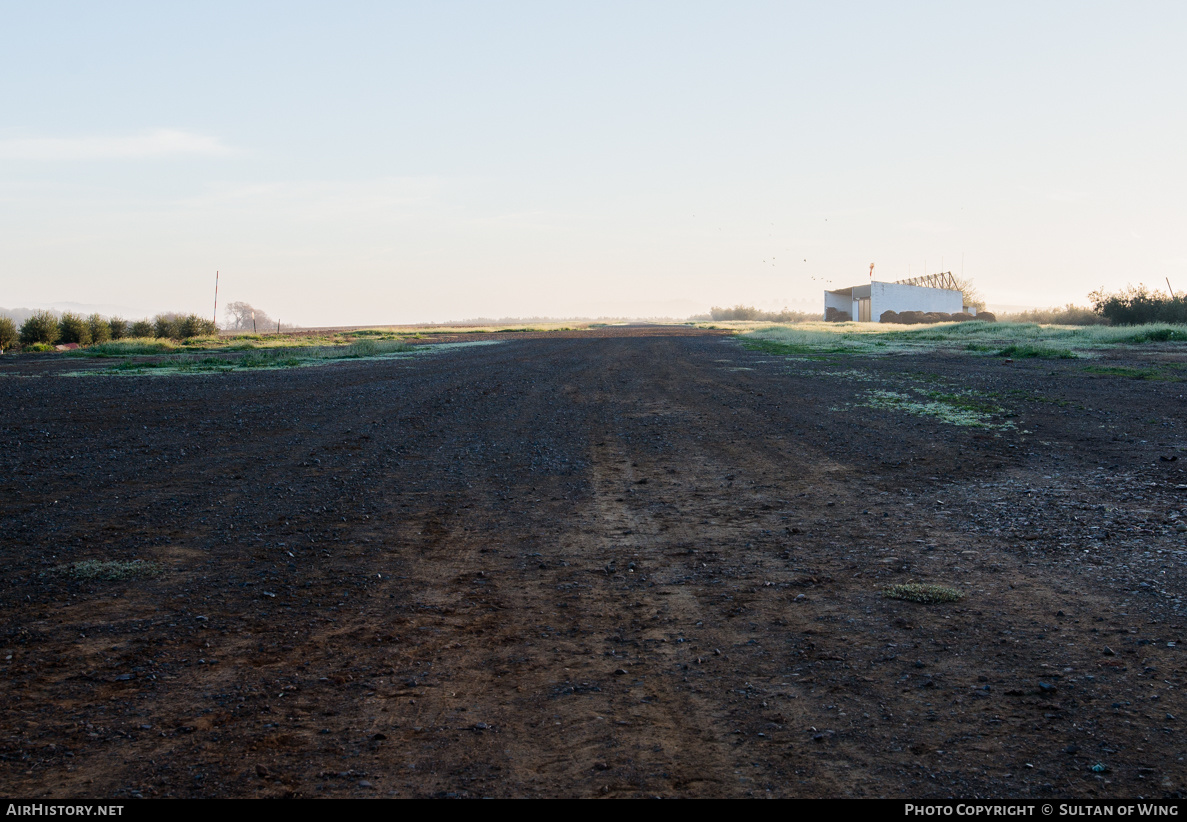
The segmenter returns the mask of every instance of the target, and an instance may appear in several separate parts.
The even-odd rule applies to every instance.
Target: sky
[[[544,2],[22,3],[0,0],[0,307],[80,306],[136,318],[167,310],[211,314],[217,270],[220,302],[247,301],[285,322],[308,326],[432,322],[478,317],[687,316],[721,304],[822,311],[822,291],[876,279],[888,281],[946,269],[970,277],[991,305],[1087,304],[1089,292],[1139,283],[1187,291],[1187,53],[1184,3],[938,2]]]

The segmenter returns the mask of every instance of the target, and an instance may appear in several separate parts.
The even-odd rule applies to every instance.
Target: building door
[[[871,322],[871,298],[858,299],[858,316],[856,319],[861,322]]]

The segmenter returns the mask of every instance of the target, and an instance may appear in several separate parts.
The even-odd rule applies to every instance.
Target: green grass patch
[[[966,410],[988,415],[1006,413],[1004,409],[972,393],[943,393],[936,391],[927,391],[924,395],[933,401],[943,403],[954,408]]]
[[[827,345],[827,341],[815,340],[799,342],[783,341],[759,338],[745,338],[740,342],[745,349],[771,354],[790,356],[815,355],[823,355],[839,353],[853,353],[852,347],[841,345]]]
[[[872,390],[867,392],[859,406],[893,411],[934,418],[951,425],[995,429],[1004,429],[1014,427],[1012,422],[999,421],[997,417],[1009,415],[1006,410],[983,401],[968,393],[948,394],[933,391],[928,392],[913,388],[914,395],[922,395],[926,400],[911,394],[886,390]]]
[[[164,339],[142,338],[132,338],[105,342],[68,352],[68,356],[83,357],[121,357],[151,355],[166,353],[174,350],[176,346],[172,341]]]
[[[159,576],[163,569],[158,564],[141,560],[86,560],[55,567],[54,571],[58,574],[76,579],[113,581],[149,578]]]
[[[355,358],[372,357],[396,353],[404,353],[414,350],[415,347],[397,339],[365,339],[356,341],[347,347],[346,352],[341,356]]]
[[[1187,341],[1187,326],[1156,325],[1158,326],[1140,327],[1123,341],[1137,344],[1151,342],[1176,342]]]
[[[216,366],[247,369],[262,368],[287,368],[299,366],[313,357],[317,356],[318,352],[305,349],[276,348],[250,350],[237,358],[229,359],[208,358],[204,360],[193,361],[193,366],[199,366],[204,362]]]
[[[1110,366],[1090,365],[1082,369],[1089,373],[1104,376],[1112,376],[1133,379],[1145,380],[1176,381],[1181,380],[1178,375],[1168,373],[1163,369],[1155,367],[1144,368],[1123,366]]]
[[[883,591],[883,595],[888,598],[930,604],[959,601],[964,598],[964,593],[954,588],[935,584],[915,583],[904,583],[895,585]]]
[[[1079,355],[1066,348],[1053,348],[1041,345],[1024,343],[1010,345],[996,352],[997,356],[1022,359],[1038,358],[1043,359],[1076,359]]]

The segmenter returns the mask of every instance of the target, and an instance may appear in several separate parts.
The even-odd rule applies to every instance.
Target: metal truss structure
[[[894,284],[898,284],[945,289],[948,290],[961,290],[951,272],[949,271],[898,280]]]

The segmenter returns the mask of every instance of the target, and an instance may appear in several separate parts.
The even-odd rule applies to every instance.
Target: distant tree
[[[111,339],[111,327],[109,323],[101,317],[98,313],[94,313],[87,318],[87,323],[89,330],[92,344],[102,343]]]
[[[108,320],[110,339],[117,340],[122,339],[128,335],[128,325],[127,321],[119,317],[113,317]]]
[[[14,345],[18,337],[18,331],[15,323],[10,317],[0,317],[0,353]]]
[[[961,291],[964,306],[970,306],[976,308],[979,312],[984,310],[986,306],[986,302],[974,284],[972,278],[962,277],[955,277],[956,284]]]
[[[53,345],[59,338],[60,334],[58,318],[48,311],[37,311],[24,322],[21,326],[19,334],[20,344],[25,345],[44,344]]]
[[[29,319],[36,311],[26,308],[14,308],[10,309],[4,308],[0,308],[0,315],[6,316],[13,320],[19,326],[23,324],[25,320]]]
[[[85,346],[91,344],[91,332],[87,320],[71,312],[64,312],[58,320],[59,332],[59,341],[64,344],[75,343],[81,346]]]
[[[128,331],[128,336],[134,338],[151,338],[155,336],[153,324],[145,318],[130,324]]]
[[[277,323],[267,313],[245,302],[229,302],[226,307],[227,323],[226,327],[230,330],[249,331],[257,330],[263,332],[275,327]]]

